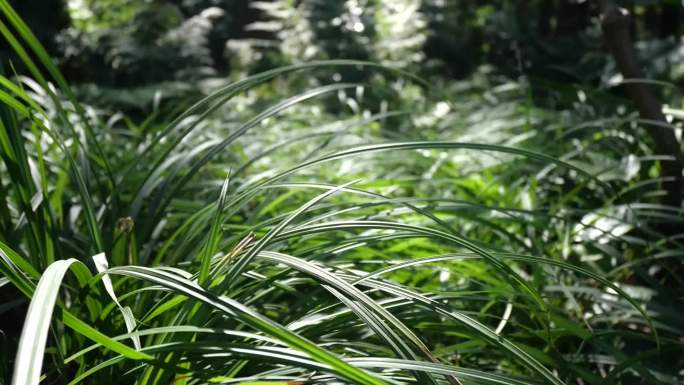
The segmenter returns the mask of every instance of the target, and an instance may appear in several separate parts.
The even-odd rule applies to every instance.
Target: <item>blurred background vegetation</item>
[[[409,71],[440,85],[479,72],[493,72],[514,79],[523,77],[532,84],[533,95],[543,101],[556,100],[557,96],[548,97],[549,87],[534,87],[556,83],[596,87],[607,86],[617,73],[604,45],[599,23],[599,2],[566,0],[507,1],[401,0],[392,1],[370,0],[330,1],[319,0],[283,1],[219,0],[24,0],[11,2],[56,59],[67,79],[104,105],[150,111],[156,90],[169,99],[195,92],[207,92],[201,87],[215,78],[235,78],[283,65],[315,60],[339,58],[369,60]],[[638,44],[638,53],[646,65],[647,77],[679,84],[684,80],[684,63],[681,43],[682,5],[678,0],[630,0],[619,2],[632,12],[631,36]],[[365,75],[351,69],[319,76],[340,81],[360,80]],[[123,98],[120,91],[134,89],[136,96]],[[5,43],[3,58],[11,57]]]

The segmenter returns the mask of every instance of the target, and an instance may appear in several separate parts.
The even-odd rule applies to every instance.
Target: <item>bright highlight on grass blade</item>
[[[100,253],[92,257],[93,262],[98,272],[102,274],[102,281],[106,291],[119,309],[124,319],[128,333],[132,333],[136,328],[136,321],[130,308],[121,305],[115,293],[111,279],[105,272],[109,267],[105,253]],[[140,350],[141,346],[140,339],[136,336],[132,336],[131,338],[137,351]]]
[[[113,268],[108,271],[109,274],[119,274],[134,277],[152,282],[202,302],[211,307],[232,317],[253,328],[282,341],[298,351],[305,353],[318,362],[329,365],[332,371],[345,378],[359,385],[383,385],[387,383],[369,373],[354,367],[330,352],[320,348],[315,344],[291,332],[287,329],[245,306],[227,297],[219,297],[191,281],[158,269],[131,266]]]
[[[12,385],[39,385],[43,359],[51,320],[54,308],[63,278],[69,269],[73,269],[76,276],[81,284],[86,284],[92,276],[83,263],[73,259],[56,262],[49,266],[43,274],[33,294],[25,320],[15,360],[14,373],[12,380]]]

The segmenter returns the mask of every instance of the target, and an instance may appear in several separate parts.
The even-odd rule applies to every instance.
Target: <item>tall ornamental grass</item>
[[[19,58],[27,76],[17,76],[10,67],[0,79],[0,276],[2,331],[0,349],[0,382],[16,385],[54,384],[435,384],[673,384],[681,381],[682,313],[672,295],[682,283],[676,269],[682,253],[682,236],[660,233],[661,223],[681,224],[681,209],[658,205],[657,164],[631,115],[581,121],[537,107],[514,85],[460,91],[461,99],[329,120],[313,112],[321,99],[356,93],[362,84],[327,83],[256,102],[236,112],[234,102],[278,80],[306,77],[315,70],[352,67],[429,88],[421,79],[371,63],[341,60],[300,64],[260,73],[222,87],[174,117],[156,114],[140,123],[104,116],[80,102],[33,34],[5,0],[0,0],[0,32]],[[393,122],[411,123],[415,130],[398,129]]]

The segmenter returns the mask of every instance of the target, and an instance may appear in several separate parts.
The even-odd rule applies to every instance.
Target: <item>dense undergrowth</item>
[[[0,383],[195,384],[208,383],[243,384],[673,384],[682,382],[681,235],[663,233],[660,228],[682,228],[681,209],[658,205],[658,166],[636,118],[604,90],[548,89],[559,99],[577,99],[573,108],[555,109],[536,106],[531,86],[486,73],[439,90],[407,74],[364,62],[328,61],[279,68],[224,86],[178,115],[160,110],[141,122],[91,109],[79,102],[28,29],[3,0],[0,7],[9,23],[0,29],[32,76],[0,78],[2,164],[0,214],[0,247],[3,332],[0,347]],[[310,74],[347,66],[403,82],[403,98],[372,113],[364,109],[365,84],[310,84]]]

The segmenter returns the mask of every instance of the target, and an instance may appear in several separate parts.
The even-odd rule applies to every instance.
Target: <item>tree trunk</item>
[[[626,83],[624,87],[626,92],[636,106],[642,118],[654,122],[646,125],[647,130],[654,142],[656,155],[668,156],[668,160],[661,160],[661,176],[663,180],[660,187],[666,192],[661,202],[667,206],[681,207],[683,182],[682,173],[682,157],[681,148],[675,136],[673,128],[668,124],[662,112],[662,105],[646,83]],[[640,79],[644,77],[636,57],[629,34],[630,24],[629,13],[624,9],[618,7],[611,2],[604,2],[601,23],[607,45],[610,50],[620,72],[625,79]]]

